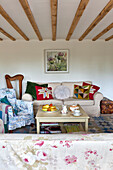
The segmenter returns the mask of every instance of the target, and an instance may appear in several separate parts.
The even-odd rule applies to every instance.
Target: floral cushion
[[[50,87],[47,88],[39,86],[35,86],[36,90],[37,98],[37,100],[46,100],[53,99],[52,92],[52,88]]]
[[[96,92],[101,88],[95,85],[91,85],[89,93],[89,99],[93,100],[94,98],[93,97]],[[85,86],[90,85],[90,84],[83,82],[83,86]]]

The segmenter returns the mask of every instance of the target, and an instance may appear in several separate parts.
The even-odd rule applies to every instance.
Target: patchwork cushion
[[[57,86],[54,90],[54,95],[56,99],[62,99],[60,100],[65,99],[70,97],[70,89],[68,87],[61,85]]]
[[[35,99],[37,98],[35,86],[48,87],[48,84],[39,84],[32,82],[27,81],[27,85],[25,93],[31,94],[34,100]]]
[[[50,87],[47,88],[39,86],[35,86],[36,90],[37,98],[37,100],[46,100],[53,99],[52,92],[52,88]]]
[[[95,85],[91,85],[89,93],[89,99],[93,100],[95,98],[93,97],[96,92],[101,88]],[[83,81],[83,86],[85,86],[90,85],[88,83],[84,82]]]
[[[82,86],[74,85],[74,98],[79,99],[89,99],[89,92],[91,85]]]

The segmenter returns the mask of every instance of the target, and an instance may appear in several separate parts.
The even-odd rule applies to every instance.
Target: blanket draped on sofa
[[[109,170],[113,169],[113,134],[106,134],[102,133],[104,134],[70,134],[52,135],[22,134],[21,135],[15,134],[4,134],[0,135],[0,168],[6,170],[16,170],[20,169],[25,170],[29,169],[30,170],[65,170],[63,169],[70,170]]]

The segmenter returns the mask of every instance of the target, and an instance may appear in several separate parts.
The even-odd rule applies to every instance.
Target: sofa
[[[36,114],[39,105],[50,104],[52,103],[54,105],[71,105],[76,104],[74,105],[78,104],[81,105],[83,109],[87,112],[88,115],[93,117],[94,116],[98,117],[100,114],[100,102],[103,98],[103,94],[100,92],[96,92],[94,95],[94,99],[92,100],[77,99],[73,98],[74,90],[74,86],[75,84],[78,85],[82,86],[83,82],[83,81],[79,81],[81,82],[52,82],[48,83],[48,87],[52,87],[52,93],[53,99],[47,100],[34,100],[33,102],[34,114]],[[61,86],[59,85],[68,87],[69,90],[70,88],[70,94],[68,98],[64,99],[59,99],[55,98],[55,96],[54,92],[56,88],[56,87]],[[32,101],[33,100],[31,95],[26,93],[24,95],[23,93],[22,100]],[[87,83],[92,84],[92,82],[90,81],[85,81]],[[41,84],[43,83],[39,83],[37,84]]]
[[[113,168],[113,133],[102,133],[98,134],[55,134],[51,135],[47,134],[39,134],[41,135],[33,134],[4,134],[0,135],[0,169],[5,170],[16,170],[20,169],[25,170],[29,169],[36,170],[92,170],[112,170]]]

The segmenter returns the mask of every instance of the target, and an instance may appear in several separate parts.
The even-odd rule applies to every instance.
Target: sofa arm
[[[94,105],[100,106],[100,102],[103,98],[103,94],[99,92],[96,92],[94,95]]]
[[[22,100],[25,101],[33,101],[33,99],[31,95],[27,93],[25,93],[24,95],[23,93]]]

